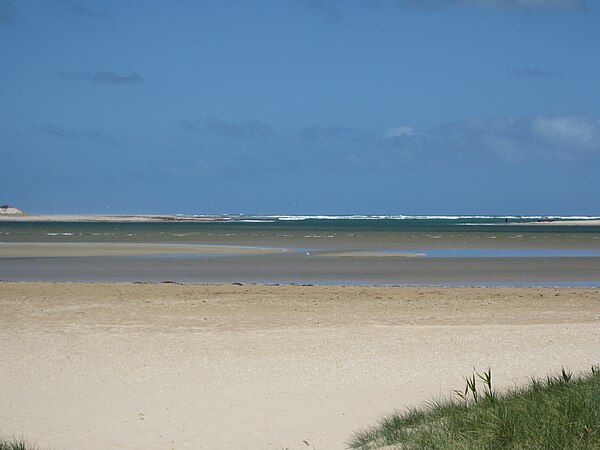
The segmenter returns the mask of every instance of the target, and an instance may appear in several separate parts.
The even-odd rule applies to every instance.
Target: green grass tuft
[[[575,376],[563,368],[560,374],[549,376],[544,380],[533,379],[524,387],[511,389],[503,393],[496,393],[492,386],[491,370],[480,374],[475,371],[473,375],[465,378],[467,388],[456,392],[459,398],[435,401],[421,408],[393,414],[383,419],[375,427],[355,434],[349,444],[350,448],[364,450],[380,448],[476,450],[493,449],[570,449],[574,450],[600,449],[600,370],[594,366],[590,374]]]
[[[35,445],[31,445],[22,439],[9,438],[0,438],[0,450],[36,450],[37,447]]]

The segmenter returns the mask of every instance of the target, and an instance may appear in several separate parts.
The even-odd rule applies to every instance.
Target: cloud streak
[[[492,158],[507,162],[531,159],[554,160],[566,160],[581,159],[600,156],[600,121],[582,117],[560,116],[551,117],[541,116],[519,118],[499,118],[488,120],[475,119],[442,125],[434,129],[400,135],[387,139],[386,142],[391,152],[413,160],[454,159],[452,158],[479,160]]]
[[[136,72],[129,72],[124,74],[120,74],[112,71],[98,71],[100,72],[90,73],[66,72],[60,75],[67,78],[91,81],[96,83],[118,85],[130,85],[143,83],[144,79]]]
[[[430,164],[469,164],[482,165],[497,164],[516,165],[520,163],[582,161],[600,158],[600,120],[583,117],[563,116],[533,116],[515,118],[473,119],[440,125],[433,128],[420,130],[404,124],[384,130],[380,135],[369,134],[351,128],[318,126],[307,127],[300,132],[300,140],[294,149],[290,148],[288,153],[295,155],[297,165],[309,164],[316,169],[334,172],[353,170],[395,170],[402,167],[424,167]]]
[[[43,126],[31,129],[31,131],[44,133],[63,140],[78,140],[80,139],[92,141],[105,146],[117,147],[117,141],[114,137],[103,131],[98,129],[90,128],[75,132],[65,130],[65,129],[55,124],[47,124]]]
[[[242,122],[228,121],[213,117],[208,117],[205,121],[205,127],[211,132],[228,138],[243,139],[264,138],[269,137],[272,133],[271,127],[267,124],[255,120]],[[193,131],[194,124],[188,121],[179,121],[185,125],[191,126]]]

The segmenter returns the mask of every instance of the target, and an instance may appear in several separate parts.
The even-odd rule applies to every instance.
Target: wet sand
[[[65,243],[20,243],[0,242],[0,258],[30,258],[53,257],[85,257],[108,256],[137,256],[160,255],[244,255],[278,253],[286,252],[288,250],[281,248],[271,248],[244,246],[214,245],[165,244],[143,243],[83,243],[79,242]]]
[[[336,251],[334,252],[324,251],[308,253],[306,254],[318,257],[341,257],[364,258],[395,258],[418,257],[426,256],[425,253],[414,252],[382,251],[375,251],[362,250],[358,251]]]
[[[499,387],[524,382],[532,375],[541,376],[564,365],[575,371],[587,369],[600,361],[600,289],[562,288],[435,288],[410,287],[129,284],[80,283],[5,283],[0,283],[0,394],[0,429],[3,435],[22,436],[55,449],[141,448],[206,449],[341,449],[353,431],[367,426],[391,410],[421,403],[463,386],[462,377],[473,370],[491,367]]]
[[[270,253],[266,250],[263,254],[211,255],[199,256],[191,255],[89,256],[76,257],[68,256],[0,258],[0,280],[11,281],[94,281],[98,282],[173,281],[185,283],[298,283],[409,285],[484,285],[586,286],[593,287],[600,286],[600,257],[464,257],[456,258],[434,257],[392,257],[364,256],[361,251],[350,257],[321,257],[309,252],[286,252]]]

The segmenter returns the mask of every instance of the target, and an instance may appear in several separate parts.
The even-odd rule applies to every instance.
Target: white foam
[[[249,222],[299,221],[312,220],[446,220],[450,221],[487,220],[492,220],[503,221],[504,219],[515,220],[532,220],[547,219],[559,221],[560,220],[589,220],[600,219],[600,216],[538,215],[406,215],[402,214],[380,215],[363,215],[359,214],[341,215],[262,215],[240,214],[225,214],[223,215],[195,215],[192,217],[214,218],[218,218],[225,221],[240,222]]]

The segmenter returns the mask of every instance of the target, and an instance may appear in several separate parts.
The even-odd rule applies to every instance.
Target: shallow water
[[[506,225],[503,218],[470,218],[461,219],[323,219],[251,221],[247,218],[227,222],[193,223],[0,223],[0,242],[40,242],[157,243],[231,245],[286,248],[293,251],[285,254],[259,255],[196,255],[52,257],[24,258],[0,258],[0,280],[89,281],[159,281],[168,280],[191,283],[235,282],[254,283],[411,284],[442,285],[529,285],[600,286],[600,227]],[[377,257],[376,252],[425,253],[420,257]],[[314,257],[315,252],[353,252],[351,257]]]

